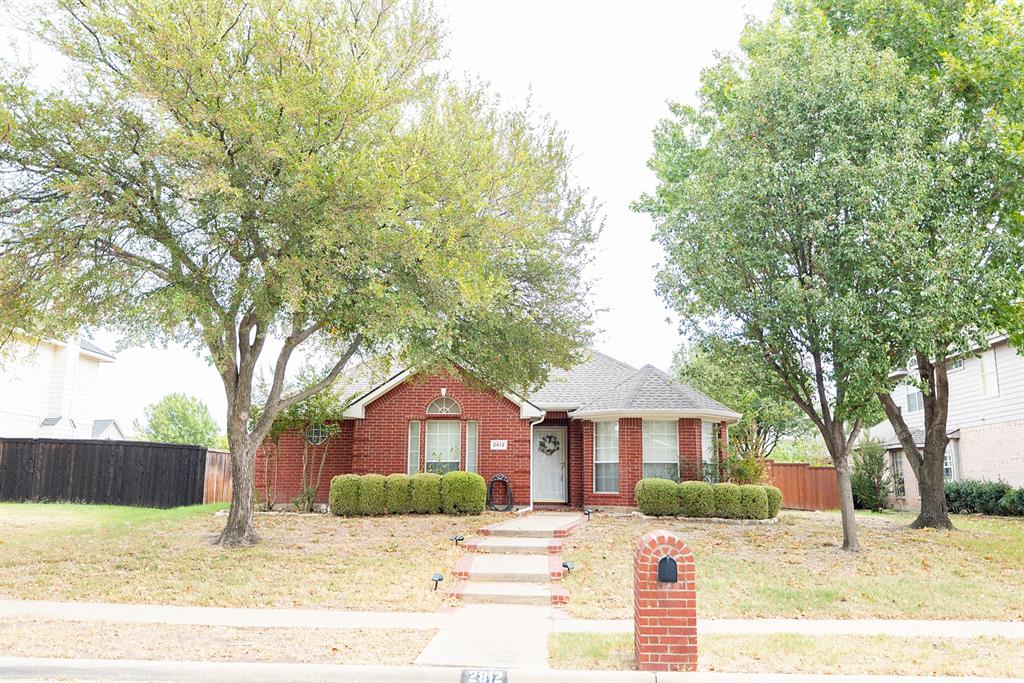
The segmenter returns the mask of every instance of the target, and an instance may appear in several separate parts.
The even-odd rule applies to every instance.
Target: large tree
[[[590,315],[581,270],[596,232],[591,205],[570,178],[570,155],[562,133],[533,111],[502,110],[480,85],[455,83],[436,67],[444,30],[429,8],[416,2],[309,0],[54,0],[47,14],[28,18],[39,37],[70,60],[65,85],[47,90],[32,81],[30,71],[4,64],[0,76],[0,268],[3,292],[15,298],[3,323],[37,337],[87,323],[119,329],[128,341],[179,341],[204,351],[224,382],[233,480],[232,507],[219,542],[228,546],[253,544],[253,468],[256,449],[282,411],[332,385],[355,354],[390,353],[416,366],[460,365],[491,386],[522,389],[542,379],[551,365],[567,366],[589,338]],[[293,392],[287,389],[292,358],[323,361],[320,378]],[[250,421],[254,374],[264,364],[272,376],[259,418]]]
[[[1024,320],[1019,313],[1024,297],[1024,130],[1024,6],[1012,0],[817,0],[787,3],[792,14],[822,11],[835,35],[859,35],[880,49],[891,49],[902,57],[931,111],[921,126],[930,184],[912,243],[926,255],[913,271],[892,272],[900,280],[899,294],[886,301],[888,312],[871,320],[871,334],[884,339],[893,369],[902,368],[912,355],[917,365],[909,380],[921,388],[923,395],[924,446],[919,448],[900,406],[891,399],[890,386],[880,387],[879,397],[918,482],[921,510],[911,527],[951,528],[944,496],[944,457],[947,446],[948,399],[947,360],[986,345],[986,338],[999,332],[1021,333]]]
[[[220,430],[205,403],[197,398],[180,393],[172,393],[166,395],[157,402],[145,407],[143,420],[134,422],[136,436],[145,440],[158,442],[201,445],[210,448],[217,446],[220,438]]]
[[[724,57],[703,73],[699,108],[673,105],[674,118],[663,122],[655,131],[655,151],[650,165],[659,179],[656,192],[638,205],[654,217],[667,258],[659,277],[659,291],[689,325],[729,339],[772,371],[765,390],[776,391],[794,401],[820,431],[835,467],[840,493],[844,550],[859,549],[850,484],[849,453],[889,364],[869,336],[871,315],[893,287],[892,268],[911,267],[917,254],[905,235],[919,220],[926,182],[920,130],[921,110],[903,62],[891,52],[878,50],[860,36],[836,37],[815,16],[750,24],[743,34],[741,57]]]

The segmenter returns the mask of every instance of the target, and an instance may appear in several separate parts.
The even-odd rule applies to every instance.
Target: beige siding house
[[[1002,480],[1014,486],[1024,486],[1024,357],[1002,337],[991,340],[991,348],[949,363],[948,372],[950,390],[948,426],[950,442],[946,455],[946,479]],[[913,509],[919,507],[916,480],[890,424],[886,421],[872,428],[869,433],[887,445],[894,484],[893,506]],[[900,384],[891,395],[902,409],[906,420],[921,445],[924,439],[923,422],[923,404],[920,390],[910,384]],[[904,374],[913,375],[912,367]]]
[[[114,361],[114,356],[85,340],[66,342],[45,340],[34,344],[15,341],[0,358],[0,437],[107,439],[122,439],[126,437],[115,420],[97,420],[95,414],[99,383],[103,366]]]

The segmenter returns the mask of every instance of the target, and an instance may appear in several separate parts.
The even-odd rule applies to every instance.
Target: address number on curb
[[[461,683],[508,683],[507,672],[503,670],[483,670],[463,669],[461,677]]]
[[[499,450],[503,451],[508,449],[508,440],[502,439],[490,440],[490,450]]]

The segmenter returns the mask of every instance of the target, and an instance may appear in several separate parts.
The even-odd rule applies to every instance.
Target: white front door
[[[536,427],[534,431],[534,439],[532,451],[533,468],[533,501],[538,502],[550,502],[563,503],[567,502],[567,431],[565,427]]]

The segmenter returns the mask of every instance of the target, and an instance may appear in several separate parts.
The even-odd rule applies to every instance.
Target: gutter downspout
[[[534,493],[533,470],[533,455],[534,433],[534,427],[538,424],[542,423],[546,418],[546,410],[544,414],[538,419],[530,422],[530,443],[529,447],[530,469],[530,489],[529,506],[523,510],[519,510],[517,514],[524,514],[532,511],[534,506]]]

